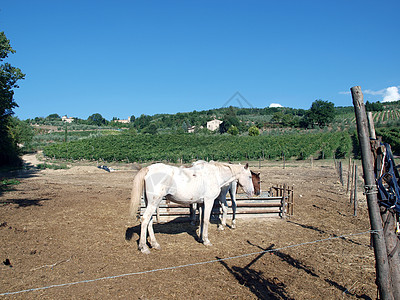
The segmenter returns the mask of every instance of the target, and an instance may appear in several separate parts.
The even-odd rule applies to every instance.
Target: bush
[[[251,126],[248,131],[250,136],[258,136],[260,133],[259,129],[255,126]]]

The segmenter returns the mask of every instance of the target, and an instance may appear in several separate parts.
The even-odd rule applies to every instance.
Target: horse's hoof
[[[149,248],[146,246],[144,247],[139,247],[139,249],[142,253],[146,254],[150,254],[151,253]]]
[[[203,240],[203,244],[206,246],[212,246],[212,243],[208,240],[204,241]]]
[[[159,243],[153,243],[155,244],[151,244],[152,248],[157,250],[161,250],[161,247]]]
[[[232,229],[236,229],[236,225],[234,224],[232,224],[231,227]]]
[[[218,230],[223,231],[224,230],[224,226],[223,225],[219,225],[218,228]]]

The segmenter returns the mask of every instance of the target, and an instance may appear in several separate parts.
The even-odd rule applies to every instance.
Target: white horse
[[[246,193],[251,197],[254,192],[251,174],[247,163],[245,166],[240,165],[212,162],[208,163],[203,161],[201,163],[195,164],[189,168],[180,168],[159,163],[143,168],[136,174],[133,183],[130,211],[132,216],[138,216],[138,210],[142,193],[144,197],[147,206],[141,220],[141,230],[139,244],[139,250],[149,255],[150,251],[146,243],[148,230],[151,248],[160,249],[160,246],[156,240],[153,229],[153,221],[152,216],[161,201],[163,197],[174,202],[184,204],[200,203],[204,204],[203,217],[201,218],[200,231],[200,241],[207,246],[211,246],[208,236],[208,228],[210,216],[214,200],[220,194],[221,188],[234,181],[238,181]]]
[[[237,206],[236,197],[238,181],[232,181],[227,185],[222,187],[219,196],[214,200],[219,202],[222,209],[222,217],[218,226],[218,230],[222,230],[226,227],[226,223],[228,212],[228,205],[226,197],[228,192],[229,192],[232,205],[232,217],[231,228],[234,229],[236,228],[236,210]],[[251,170],[252,179],[254,190],[254,195],[260,195],[261,189],[260,183],[261,183],[260,177],[260,173],[256,173]],[[192,204],[190,207],[190,223],[195,226],[196,216],[196,204]],[[199,205],[199,211],[201,208]]]
[[[228,185],[221,187],[220,195],[215,199],[215,203],[217,200],[220,204],[222,209],[222,218],[218,226],[218,230],[223,230],[226,225],[226,221],[228,212],[228,206],[226,196],[229,191],[231,197],[232,205],[232,211],[233,211],[231,228],[233,229],[236,228],[236,221],[235,217],[236,209],[236,199],[237,181],[231,181]],[[196,204],[192,204],[190,207],[190,223],[195,226],[196,220]],[[203,208],[200,206],[197,207],[201,210]],[[203,218],[200,216],[200,220]]]

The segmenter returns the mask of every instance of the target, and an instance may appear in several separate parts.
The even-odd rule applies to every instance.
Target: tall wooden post
[[[362,155],[362,162],[366,192],[367,201],[371,228],[374,232],[372,236],[374,244],[374,249],[376,264],[376,269],[377,283],[381,298],[382,299],[393,299],[390,277],[388,259],[386,251],[386,245],[382,225],[376,190],[376,185],[374,176],[373,159],[368,131],[368,125],[363,97],[360,86],[353,86],[351,91],[356,118],[358,136]]]
[[[367,116],[368,118],[369,130],[371,139],[376,139],[376,136],[374,124],[372,113],[373,112],[368,112]]]

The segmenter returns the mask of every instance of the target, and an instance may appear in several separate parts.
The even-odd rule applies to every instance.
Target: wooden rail
[[[265,192],[259,197],[253,197],[249,198],[242,194],[237,194],[236,202],[237,206],[236,213],[236,218],[248,218],[285,217],[288,215],[293,215],[294,208],[293,193],[293,188],[279,187],[272,187],[270,192]],[[185,222],[189,221],[190,217],[189,204],[178,204],[165,199],[163,199],[154,215],[154,221],[158,223],[168,222],[173,220]],[[212,212],[211,218],[217,219],[222,213],[222,209],[218,201],[215,201]],[[232,215],[231,202],[230,198],[228,196],[227,201],[229,207],[228,212],[228,219]],[[143,214],[145,210],[145,205],[142,198],[140,213]]]

